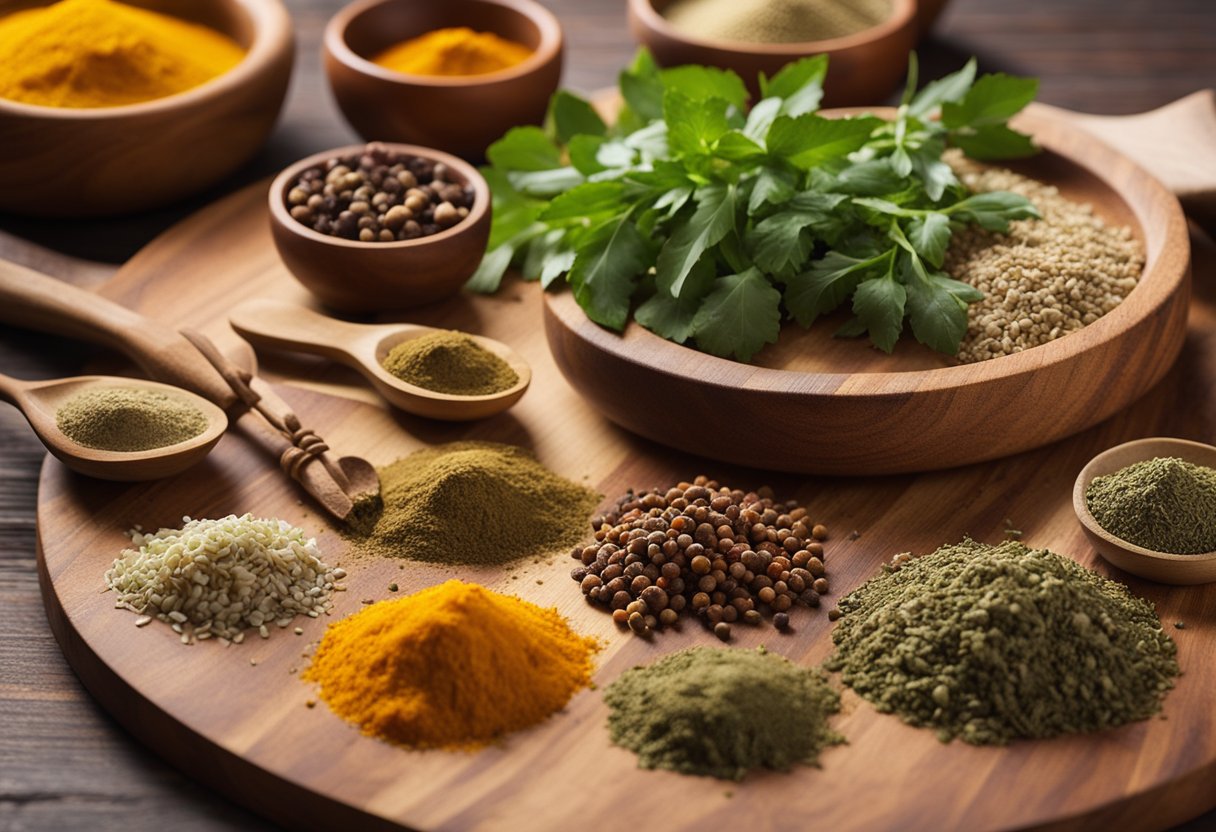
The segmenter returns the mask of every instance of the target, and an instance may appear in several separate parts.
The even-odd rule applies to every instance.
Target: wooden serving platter
[[[159,622],[137,630],[133,614],[115,609],[101,578],[135,524],[177,526],[181,518],[246,512],[282,518],[316,535],[327,559],[349,570],[349,591],[337,596],[335,616],[356,612],[363,600],[391,598],[390,581],[406,593],[456,575],[560,609],[578,630],[605,640],[595,680],[605,686],[627,668],[689,645],[719,643],[693,621],[646,642],[616,630],[605,613],[584,603],[565,554],[500,570],[449,570],[407,562],[352,559],[324,515],[237,435],[227,435],[202,465],[172,480],[129,486],[88,481],[49,458],[42,471],[38,503],[39,567],[48,615],[65,655],[95,698],[140,740],[195,778],[293,829],[711,829],[743,824],[757,830],[819,825],[833,829],[1162,829],[1216,805],[1216,585],[1172,588],[1118,575],[1155,604],[1177,642],[1184,674],[1165,702],[1164,716],[1100,734],[993,748],[945,745],[845,692],[843,713],[833,723],[850,741],[823,754],[821,769],[755,773],[739,784],[637,769],[635,756],[609,743],[601,693],[585,690],[548,721],[478,753],[408,752],[365,737],[333,715],[297,675],[326,622],[305,620],[303,637],[284,630],[228,648],[214,641],[186,647]],[[262,359],[263,374],[287,382],[278,391],[337,451],[385,463],[428,443],[475,437],[527,445],[551,468],[613,496],[627,488],[664,484],[703,472],[748,488],[769,482],[783,496],[800,498],[829,529],[827,564],[834,598],[855,587],[898,551],[924,552],[967,535],[996,542],[1011,522],[1029,543],[1071,555],[1106,574],[1118,574],[1095,557],[1071,511],[1070,489],[1077,472],[1094,453],[1130,438],[1160,434],[1216,440],[1216,257],[1202,248],[1196,267],[1202,275],[1181,359],[1152,392],[1125,412],[1063,443],[989,464],[921,475],[858,479],[775,476],[661,448],[615,428],[563,380],[545,345],[539,287],[512,282],[496,297],[461,297],[409,316],[420,323],[466,328],[505,341],[532,363],[532,389],[511,412],[472,425],[437,423],[385,410],[353,372],[314,359]],[[225,322],[226,311],[242,299],[267,296],[306,302],[307,295],[282,268],[270,243],[263,185],[238,192],[172,229],[141,252],[103,290],[105,295],[171,324],[196,326],[230,350],[240,344]],[[816,664],[830,652],[830,627],[824,609],[795,611],[792,634],[737,626],[734,645],[765,645],[801,663]]]

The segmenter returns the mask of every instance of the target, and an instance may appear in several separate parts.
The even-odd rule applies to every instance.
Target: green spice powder
[[[469,396],[488,395],[505,391],[516,385],[520,378],[506,361],[481,346],[469,335],[455,331],[441,331],[405,341],[395,346],[383,360],[382,366],[393,375],[411,384],[440,393]]]
[[[1151,459],[1128,466],[1112,474],[1095,478],[1086,489],[1086,502],[1091,513],[1102,528],[1125,541],[1153,551],[1176,554],[1197,554],[1216,551],[1216,470],[1171,457]]]
[[[893,0],[677,0],[663,11],[663,15],[672,26],[687,36],[745,43],[794,43],[843,37],[877,26],[892,15]]]
[[[936,728],[942,742],[957,737],[974,744],[1004,744],[1016,738],[1041,738],[1106,729],[1154,715],[1179,672],[1175,647],[1149,603],[1130,594],[1124,585],[1101,577],[1069,559],[1013,541],[991,546],[968,540],[886,570],[840,601],[842,615],[832,637],[837,649],[824,666],[841,672],[843,681],[882,712],[895,713],[911,725]]]
[[[459,442],[427,448],[378,470],[381,484],[381,506],[357,506],[359,515],[348,532],[359,550],[380,555],[443,563],[489,565],[565,550],[583,540],[587,518],[600,499],[599,495],[548,470],[525,449],[495,443]]]
[[[56,419],[59,429],[72,440],[83,446],[95,449],[122,452],[134,452],[166,447],[194,438],[206,430],[208,423],[206,415],[196,407],[182,399],[163,392],[139,388],[111,387],[86,389],[69,400],[57,410]]]
[[[661,768],[689,774],[739,780],[751,769],[766,768],[784,771],[799,763],[814,764],[822,748],[845,741],[827,727],[828,717],[840,709],[839,695],[829,686],[820,672],[800,667],[761,648],[754,650],[695,647],[665,656],[653,664],[628,670],[604,692],[610,711],[608,725],[612,742],[637,753],[641,768]]]

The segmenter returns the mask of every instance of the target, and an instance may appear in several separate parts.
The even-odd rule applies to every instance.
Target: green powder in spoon
[[[196,407],[180,398],[160,391],[131,387],[101,387],[86,389],[70,399],[56,411],[56,423],[63,433],[78,444],[93,449],[122,452],[145,451],[169,446],[194,438],[206,430],[208,423],[206,415]]]
[[[455,331],[439,331],[399,343],[383,358],[382,365],[388,372],[406,382],[431,391],[453,395],[474,396],[495,394],[509,389],[518,383],[519,376],[506,361],[483,347],[467,334]]]

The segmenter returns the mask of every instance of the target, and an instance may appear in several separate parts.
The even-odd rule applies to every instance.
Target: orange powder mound
[[[319,684],[321,697],[337,715],[359,726],[365,734],[412,748],[474,749],[535,724],[561,709],[576,692],[590,684],[598,641],[575,634],[554,608],[545,608],[471,584],[453,580],[399,599],[380,602],[330,625],[304,678]]]
[[[489,32],[477,32],[464,26],[437,30],[393,46],[373,58],[373,62],[390,70],[407,74],[435,76],[464,76],[485,74],[506,69],[522,62],[532,54],[532,49]]]

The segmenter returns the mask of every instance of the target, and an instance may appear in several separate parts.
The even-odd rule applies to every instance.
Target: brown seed
[[[627,625],[629,615],[622,609],[615,609],[612,614],[612,618],[613,622],[620,626],[624,626]]]
[[[783,612],[774,613],[773,622],[774,626],[779,630],[786,630],[789,625],[789,617],[787,613]]]
[[[821,595],[828,593],[829,586],[828,581],[822,577],[815,580],[812,585],[812,589],[817,593]]]
[[[842,615],[842,611],[837,607],[835,607],[829,610],[828,617],[830,621],[835,621],[839,619]]]
[[[713,629],[714,634],[722,641],[725,642],[729,640],[731,635],[731,628],[730,624],[723,621],[716,624]]]
[[[827,538],[828,532],[827,527],[821,524],[815,524],[811,533],[813,538],[818,541],[821,541]]]

